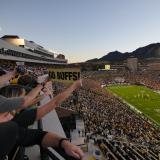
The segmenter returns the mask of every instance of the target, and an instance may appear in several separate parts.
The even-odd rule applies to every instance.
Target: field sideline
[[[160,126],[160,94],[158,93],[156,93],[152,90],[144,86],[138,86],[134,85],[128,86],[122,86],[118,85],[120,86],[110,86],[106,88],[108,90],[114,93],[136,108],[140,111],[144,113],[147,117],[154,121]]]

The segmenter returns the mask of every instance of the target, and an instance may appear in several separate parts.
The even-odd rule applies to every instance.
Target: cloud
[[[0,31],[2,31],[2,28],[0,26]]]

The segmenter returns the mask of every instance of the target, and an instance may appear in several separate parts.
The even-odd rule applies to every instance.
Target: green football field
[[[136,108],[140,111],[142,112],[149,118],[160,126],[160,94],[158,93],[156,93],[152,90],[143,86],[137,86],[131,85],[133,86],[113,86],[107,87],[107,91],[108,90],[114,93]]]

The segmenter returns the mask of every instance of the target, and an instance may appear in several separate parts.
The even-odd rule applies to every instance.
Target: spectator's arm
[[[48,103],[41,107],[37,109],[37,113],[36,120],[39,120],[40,119],[51,111],[55,108],[66,99],[70,96],[72,92],[80,86],[81,86],[81,80],[77,80],[79,81],[74,82],[71,86],[61,93],[59,94],[53,99]]]
[[[5,75],[0,76],[0,86],[3,86],[6,82],[7,81],[8,81],[13,77],[16,75],[16,71],[14,69],[14,71],[6,73]]]
[[[43,87],[42,85],[37,85],[37,87],[36,87],[29,92],[24,98],[23,108],[24,107],[25,108],[33,104],[34,103],[35,105],[35,100],[37,96],[38,96],[40,92]],[[41,99],[42,98],[38,99],[41,100]]]
[[[64,149],[66,154],[69,156],[71,156],[75,158],[76,159],[82,160],[84,156],[84,154],[82,150],[78,147],[72,144],[67,140],[54,133],[50,133],[50,132],[48,133],[44,136],[41,144],[43,147],[44,148],[50,147],[51,146],[57,148]]]

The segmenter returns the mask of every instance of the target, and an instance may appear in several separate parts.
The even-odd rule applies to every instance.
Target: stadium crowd
[[[53,82],[53,87],[49,80],[43,85],[38,83],[37,77],[42,76],[47,73],[47,67],[28,66],[24,69],[29,73],[19,77],[15,82],[12,78],[16,76],[17,72],[16,70],[12,71],[15,66],[5,65],[0,69],[0,98],[2,99],[0,105],[0,142],[4,149],[0,149],[0,158],[2,159],[19,145],[28,146],[36,144],[42,145],[44,147],[52,146],[55,147],[62,147],[68,155],[78,158],[82,157],[83,153],[80,149],[73,145],[67,140],[52,133],[44,132],[36,130],[31,130],[27,128],[30,124],[44,116],[57,106],[62,102],[61,106],[74,110],[79,113],[84,121],[85,127],[85,136],[90,135],[89,138],[94,139],[95,143],[99,146],[108,160],[126,159],[137,160],[155,160],[160,158],[160,130],[153,125],[150,121],[141,114],[134,111],[127,105],[121,102],[121,100],[101,88],[102,83],[108,84],[112,83],[116,83],[113,77],[108,78],[103,75],[103,72],[86,72],[81,76],[86,78],[85,79],[81,88],[80,88],[80,82],[78,81],[69,86],[59,82]],[[155,75],[139,74],[135,75],[122,73],[123,77],[125,77],[127,83],[139,83],[154,89],[159,89],[159,79],[153,78]],[[54,95],[54,98],[50,102],[39,109],[26,109],[30,106],[34,105],[44,97],[39,95],[40,92],[46,95]],[[21,120],[25,118],[25,122]],[[28,135],[25,138],[24,135]]]
[[[126,80],[132,83],[144,85],[150,88],[155,90],[159,90],[160,88],[160,76],[159,78],[160,73],[156,72],[138,72],[135,74],[129,74],[126,76]]]
[[[84,72],[82,76],[85,78],[88,78],[96,81],[102,84],[116,84],[119,82],[115,80],[118,78],[124,78],[125,82],[126,83],[133,84],[144,85],[152,89],[156,90],[160,90],[160,72],[158,71],[138,71],[134,73],[132,73],[126,70],[127,71],[117,70],[109,71],[111,70],[107,71],[90,71]],[[120,81],[119,83],[121,83]]]
[[[149,120],[142,115],[130,109],[127,105],[123,103],[116,97],[115,97],[109,93],[103,92],[98,84],[92,80],[84,81],[90,86],[81,88],[71,97],[66,101],[62,105],[71,109],[75,110],[80,114],[84,121],[85,125],[85,134],[92,134],[97,135],[93,138],[96,139],[100,136],[103,137],[103,140],[106,141],[106,147],[109,148],[110,147],[111,152],[119,159],[123,159],[124,155],[126,154],[129,156],[127,152],[123,149],[122,144],[125,144],[126,147],[130,147],[130,151],[132,148],[134,156],[129,159],[146,159],[144,152],[148,155],[148,159],[157,159],[160,151],[160,130],[153,125]],[[118,151],[117,147],[122,150],[123,154]],[[122,157],[116,155],[116,153],[121,155]],[[136,151],[140,157],[136,155]],[[150,152],[154,154],[152,156]],[[128,159],[130,158],[125,158]]]

